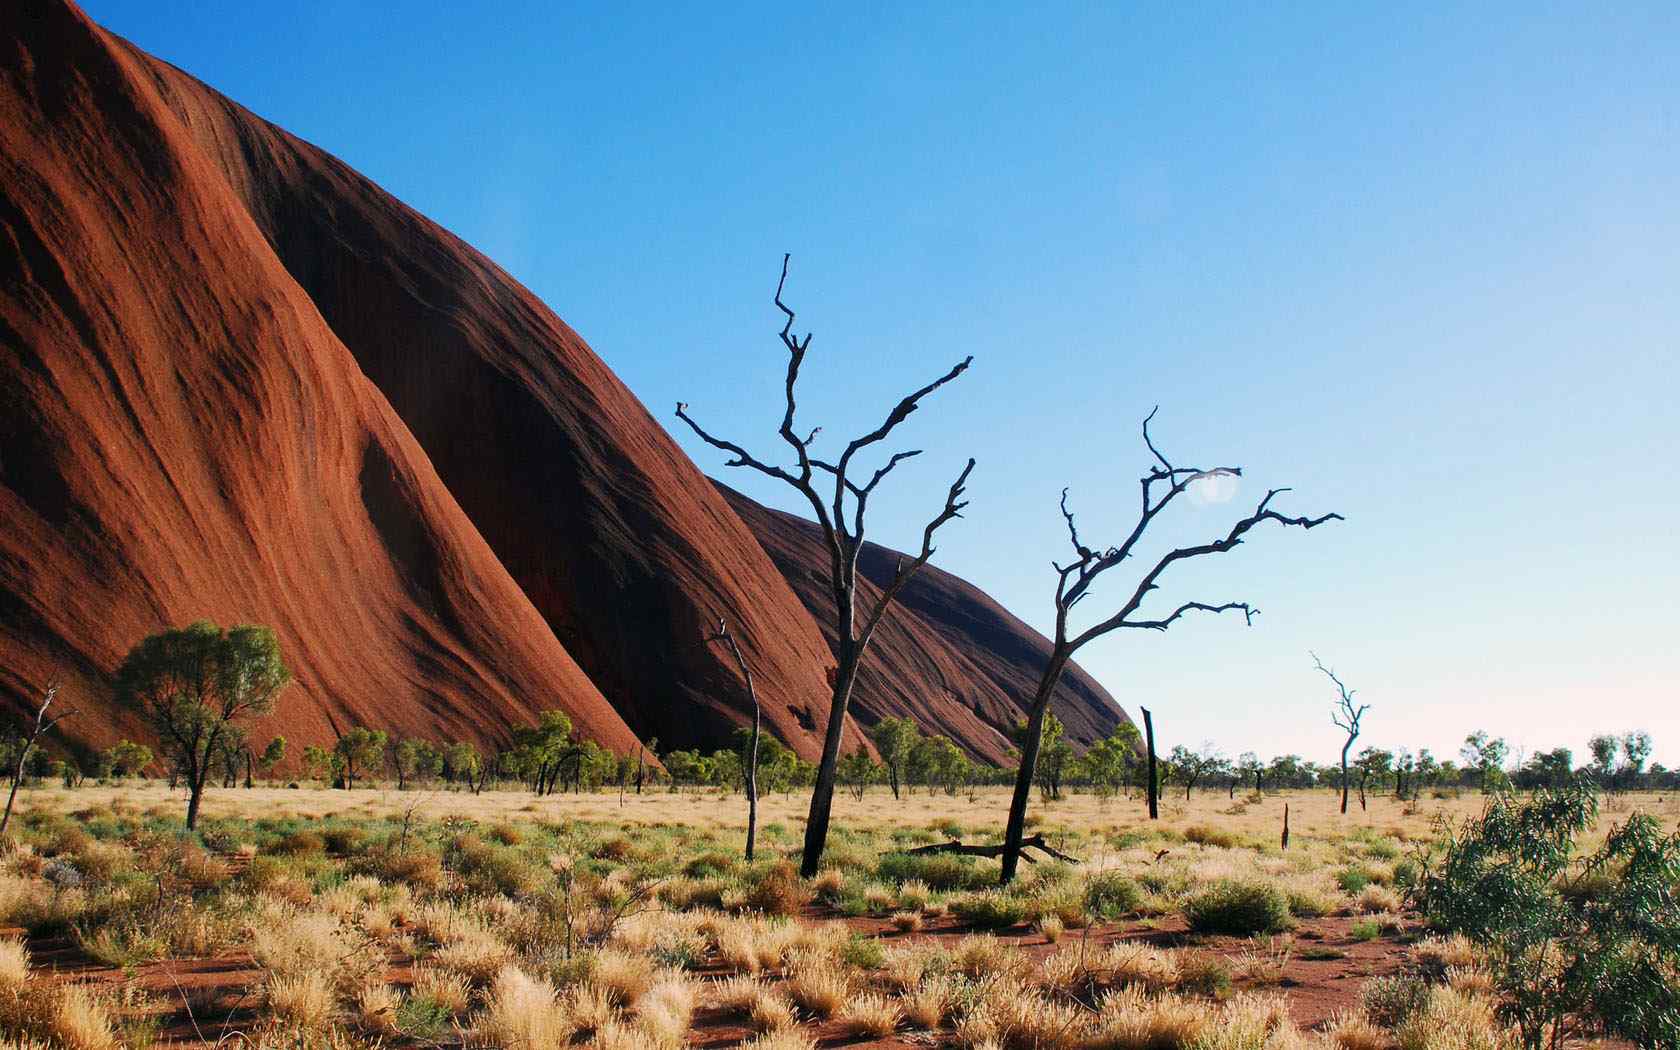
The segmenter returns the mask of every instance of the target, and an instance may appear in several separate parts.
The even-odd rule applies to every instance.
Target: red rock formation
[[[594,353],[539,300],[479,253],[331,157],[95,26],[65,2],[22,0],[0,22],[0,600],[0,696],[16,708],[49,677],[64,677],[78,702],[104,711],[109,671],[143,634],[200,616],[274,624],[301,684],[274,725],[299,743],[329,740],[328,718],[489,742],[544,707],[562,705],[588,735],[622,751],[649,735],[671,746],[718,746],[743,716],[739,683],[721,652],[695,643],[720,614],[729,617],[755,668],[769,728],[810,758],[819,749],[829,651],[816,622],[747,524]],[[858,699],[863,720],[910,709],[989,756],[1022,660],[1030,660],[984,595],[953,580],[915,600],[960,604],[907,630]],[[141,730],[122,714],[79,719],[70,729],[94,744]],[[1099,687],[1074,705],[1075,735],[1104,723]]]
[[[160,627],[200,618],[271,623],[299,680],[283,708],[259,733],[282,732],[295,742],[331,741],[328,718],[488,742],[543,707],[561,705],[602,743],[628,751],[635,737],[555,637],[444,486],[417,442],[276,257],[219,166],[201,150],[142,63],[67,6],[29,0],[0,19],[0,444],[0,670],[14,706],[52,677],[64,679],[66,702],[83,710],[65,729],[94,746],[144,730],[108,704],[107,676],[134,642]]]

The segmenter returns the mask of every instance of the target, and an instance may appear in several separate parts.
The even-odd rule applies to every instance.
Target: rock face
[[[819,750],[830,652],[800,584],[789,585],[785,527],[756,505],[720,494],[587,345],[535,297],[486,258],[336,160],[101,29],[63,1],[19,0],[0,23],[0,640],[0,698],[15,711],[54,677],[86,714],[65,725],[72,738],[95,746],[145,731],[111,706],[108,677],[132,643],[164,626],[202,617],[273,624],[299,682],[267,727],[297,744],[324,742],[349,722],[493,745],[544,708],[563,707],[586,734],[621,753],[656,735],[665,746],[718,746],[745,716],[739,681],[723,652],[696,643],[720,615],[728,617],[754,665],[769,728],[809,758]],[[860,721],[909,710],[990,758],[1036,636],[960,580],[929,574],[857,699]],[[1124,717],[1093,682],[1063,714],[1080,738]]]

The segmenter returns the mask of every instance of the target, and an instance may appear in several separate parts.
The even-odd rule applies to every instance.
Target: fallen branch
[[[966,845],[958,839],[947,842],[926,845],[900,852],[912,855],[942,854],[947,853],[995,858],[1003,855],[1008,848],[1006,843],[987,845]],[[1020,850],[1037,849],[1055,859],[1070,863],[1081,863],[1078,859],[1061,852],[1046,843],[1042,834],[1036,834],[1021,841]],[[1030,864],[1037,861],[1023,851],[1020,856]]]

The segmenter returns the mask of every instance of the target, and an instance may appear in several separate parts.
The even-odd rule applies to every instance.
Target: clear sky
[[[1281,509],[1344,512],[1346,525],[1256,532],[1244,548],[1171,577],[1160,601],[1249,599],[1265,611],[1250,630],[1228,617],[1109,636],[1080,657],[1129,710],[1151,706],[1164,742],[1332,758],[1331,695],[1307,654],[1313,648],[1371,703],[1365,741],[1454,755],[1466,732],[1484,727],[1521,748],[1584,747],[1592,732],[1649,729],[1660,761],[1680,764],[1680,541],[1680,6],[1519,4],[1355,12],[1347,4],[1267,10],[949,5],[691,6],[679,14],[616,4],[246,3],[90,0],[93,17],[356,167],[499,261],[576,327],[667,427],[677,398],[714,429],[772,453],[784,356],[770,299],[782,251],[795,253],[788,298],[816,335],[803,389],[803,419],[836,437],[870,428],[897,396],[971,353],[975,367],[903,428],[926,451],[873,506],[872,538],[910,546],[965,455],[978,457],[969,516],[942,531],[936,563],[977,582],[1034,625],[1049,624],[1052,560],[1066,554],[1055,495],[1068,484],[1088,543],[1117,539],[1131,524],[1145,456],[1136,423],[1158,402],[1157,443],[1184,462],[1241,464],[1249,474],[1235,504],[1185,509],[1160,527],[1163,542],[1217,535],[1265,485],[1294,485]],[[725,480],[791,510],[793,494],[733,470]],[[673,429],[704,470],[721,475],[723,457]],[[1117,579],[1085,604],[1093,613],[1130,591]]]

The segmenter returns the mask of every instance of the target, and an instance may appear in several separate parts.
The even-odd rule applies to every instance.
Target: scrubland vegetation
[[[1477,940],[1460,916],[1411,909],[1450,879],[1486,874],[1488,853],[1467,850],[1463,822],[1483,808],[1479,797],[1378,801],[1343,818],[1330,791],[1230,799],[1212,794],[1163,800],[1162,821],[1140,821],[1137,802],[1083,793],[1037,807],[1034,827],[1081,863],[1039,863],[1002,889],[996,860],[904,850],[992,828],[1005,794],[992,788],[961,796],[916,792],[885,806],[886,788],[839,800],[834,836],[817,877],[798,877],[801,797],[787,793],[762,799],[759,861],[740,860],[741,803],[724,792],[536,795],[520,792],[260,789],[207,793],[195,832],[185,830],[180,792],[147,782],[121,786],[25,790],[0,869],[0,1020],[10,1044],[81,1049],[214,1042],[230,1032],[257,1046],[451,1045],[517,1048],[854,1045],[885,1041],[986,1048],[1305,1048],[1441,1050],[1522,1045],[1506,989],[1512,960]],[[1674,830],[1680,802],[1626,794],[1578,841],[1583,856],[1606,847],[1636,812],[1651,812],[1659,834]],[[1568,899],[1611,901],[1611,881],[1645,860],[1622,858],[1620,871],[1572,871]],[[1275,834],[1283,802],[1291,804],[1295,834],[1286,851]]]

